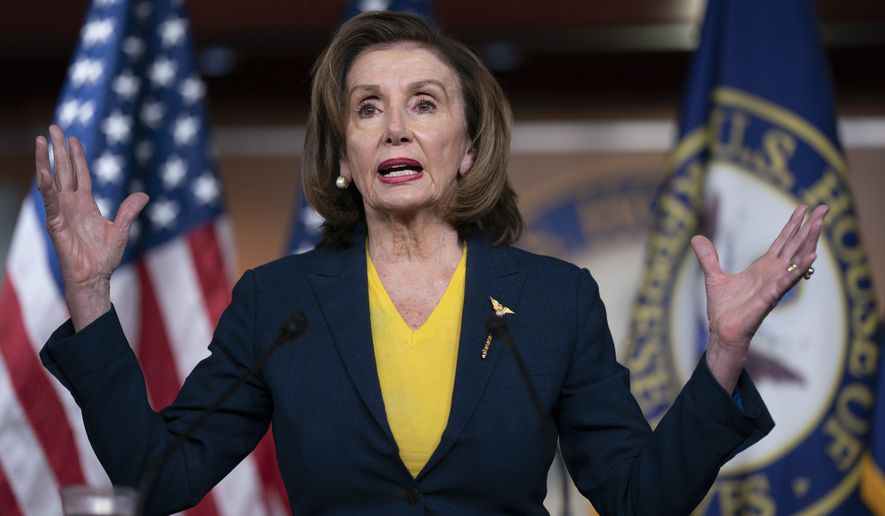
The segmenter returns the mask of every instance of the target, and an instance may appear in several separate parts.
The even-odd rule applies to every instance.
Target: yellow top
[[[466,274],[466,245],[461,259],[445,291],[437,305],[422,326],[414,330],[404,321],[387,293],[367,252],[367,265],[371,327],[378,374],[388,422],[399,449],[400,457],[413,476],[417,476],[438,445],[450,413],[460,333]]]

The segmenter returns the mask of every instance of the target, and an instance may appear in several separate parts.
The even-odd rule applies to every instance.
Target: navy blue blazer
[[[545,514],[546,476],[554,454],[556,441],[545,433],[510,353],[501,342],[493,341],[488,359],[481,359],[491,295],[516,313],[507,317],[512,335],[525,359],[548,418],[557,426],[567,467],[580,490],[602,514],[686,514],[701,501],[724,461],[768,432],[774,425],[757,391],[744,373],[739,383],[743,412],[717,383],[702,360],[680,396],[653,433],[630,392],[627,370],[618,365],[597,286],[587,271],[561,261],[473,238],[468,241],[466,287],[451,413],[437,449],[415,479],[403,464],[386,418],[373,352],[363,236],[358,235],[357,244],[345,249],[322,248],[302,255],[286,257],[246,273],[236,286],[210,345],[211,354],[189,375],[174,404],[157,414],[150,409],[140,369],[113,310],[75,334],[69,321],[56,331],[40,354],[46,367],[69,389],[80,406],[95,452],[115,484],[136,486],[143,466],[271,343],[286,315],[297,308],[306,312],[310,323],[303,337],[280,348],[270,361],[175,455],[163,471],[148,505],[148,513],[168,513],[194,504],[256,445],[272,421],[278,459],[294,514]]]

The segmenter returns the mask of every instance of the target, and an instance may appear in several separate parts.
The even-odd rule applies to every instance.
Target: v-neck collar
[[[462,248],[462,253],[458,264],[452,274],[444,291],[431,312],[418,328],[412,328],[405,319],[390,296],[377,271],[366,247],[367,279],[369,289],[376,288],[379,301],[383,304],[382,309],[397,316],[393,318],[399,327],[397,331],[409,335],[409,341],[413,342],[427,332],[432,330],[436,321],[440,316],[441,307],[453,296],[457,294],[453,290],[459,274],[466,274],[467,243],[463,243]]]

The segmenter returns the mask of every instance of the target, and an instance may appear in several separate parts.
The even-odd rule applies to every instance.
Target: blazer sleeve
[[[71,393],[80,407],[89,439],[98,458],[114,484],[137,487],[143,471],[165,446],[174,441],[195,417],[252,363],[257,355],[253,337],[254,331],[255,287],[252,272],[247,272],[234,289],[232,302],[223,314],[209,347],[211,354],[197,365],[185,381],[173,405],[154,413],[149,404],[143,374],[122,330],[114,308],[76,334],[70,320],[55,331],[40,353],[43,364]],[[188,441],[170,459],[161,472],[146,506],[146,514],[169,514],[194,505],[251,451],[267,430],[272,412],[272,399],[260,376],[245,383],[213,416],[209,417]]]
[[[595,281],[584,269],[579,276],[577,290],[576,343],[573,360],[564,384],[557,416],[564,459],[577,486],[601,514],[687,514],[699,504],[711,486],[721,466],[735,454],[758,440],[773,428],[773,422],[760,396],[746,372],[742,373],[738,385],[743,411],[711,375],[703,356],[688,382],[653,432],[647,424],[629,388],[629,372],[617,363],[603,305]]]

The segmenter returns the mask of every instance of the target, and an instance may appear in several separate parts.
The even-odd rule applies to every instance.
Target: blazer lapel
[[[488,357],[484,360],[480,356],[487,336],[486,319],[494,313],[489,297],[493,297],[519,313],[518,303],[524,281],[524,273],[518,270],[504,248],[494,247],[481,237],[475,237],[468,241],[466,282],[461,331],[451,409],[448,422],[438,446],[418,476],[422,478],[449,450],[463,431],[481,397],[501,353],[503,344],[496,341],[491,344]]]
[[[377,372],[371,328],[365,258],[364,233],[358,230],[354,235],[354,244],[346,249],[329,252],[323,270],[310,276],[309,280],[320,306],[328,327],[341,358],[352,381],[374,418],[392,442],[395,442],[387,420]]]

